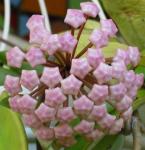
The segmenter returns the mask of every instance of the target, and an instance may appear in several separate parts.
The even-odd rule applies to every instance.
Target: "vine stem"
[[[141,150],[141,141],[140,143],[141,139],[140,141],[141,137],[140,128],[140,124],[138,118],[134,116],[133,119],[132,129],[133,141],[133,150]]]

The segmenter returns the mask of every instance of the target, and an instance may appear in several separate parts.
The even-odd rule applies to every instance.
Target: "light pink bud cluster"
[[[24,61],[30,64],[32,68],[31,70],[22,70],[20,77],[17,77],[8,75],[6,76],[4,85],[6,90],[10,95],[9,103],[11,108],[15,111],[21,113],[24,123],[28,126],[34,129],[36,137],[41,140],[50,141],[54,140],[64,146],[69,147],[77,142],[74,136],[82,135],[89,140],[94,140],[99,139],[106,134],[116,134],[121,131],[124,126],[124,123],[132,117],[132,104],[136,97],[138,89],[142,87],[144,80],[144,74],[135,74],[134,70],[128,70],[128,65],[135,67],[138,65],[140,58],[140,54],[138,48],[129,46],[127,50],[118,49],[114,58],[108,63],[102,52],[102,48],[108,44],[110,38],[114,37],[117,32],[116,26],[111,19],[101,20],[101,25],[99,29],[95,29],[91,34],[89,38],[90,44],[77,55],[76,56],[75,52],[79,39],[73,35],[73,32],[66,32],[62,34],[50,34],[46,29],[44,23],[44,17],[40,15],[33,15],[28,21],[27,26],[30,31],[30,43],[32,44],[29,50],[25,53],[17,47],[15,47],[9,50],[6,54],[8,65],[12,67],[21,68]],[[86,22],[88,17],[96,17],[99,12],[98,6],[91,2],[83,2],[81,5],[81,10],[71,9],[68,10],[66,15],[65,22],[73,28],[81,28],[79,33],[81,33],[82,29]],[[112,105],[117,114],[110,114],[107,105]],[[38,74],[34,67],[39,66],[43,68],[42,72]],[[24,87],[30,92],[27,94],[23,94],[22,88]],[[85,53],[85,57],[80,57]],[[49,58],[53,55],[54,59]]]

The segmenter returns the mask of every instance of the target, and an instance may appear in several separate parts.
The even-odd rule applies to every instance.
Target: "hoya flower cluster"
[[[111,19],[101,20],[100,23],[101,25],[99,29],[94,29],[89,38],[90,43],[81,51],[78,53],[76,49],[79,42],[80,35],[86,22],[89,17],[96,17],[99,12],[98,7],[93,3],[89,2],[81,3],[81,10],[73,9],[68,9],[65,21],[72,29],[71,32],[66,32],[63,34],[50,34],[46,29],[44,23],[44,17],[40,15],[34,15],[27,21],[27,26],[30,31],[30,40],[31,46],[25,54],[19,47],[15,47],[9,50],[6,54],[8,65],[12,67],[21,68],[23,61],[27,61],[31,66],[33,68],[37,66],[43,66],[43,72],[39,75],[35,69],[29,70],[22,70],[20,77],[7,75],[5,81],[5,88],[10,94],[9,104],[14,111],[21,113],[25,124],[34,129],[37,138],[46,141],[55,141],[64,146],[71,146],[76,142],[75,135],[82,135],[91,141],[101,137],[106,134],[116,134],[121,131],[124,126],[124,123],[132,117],[132,104],[136,97],[137,91],[142,85],[144,78],[143,74],[137,74],[132,70],[128,70],[128,66],[136,67],[138,65],[140,58],[140,54],[138,48],[129,46],[127,50],[117,49],[117,52],[114,58],[109,62],[104,58],[102,50],[103,47],[107,46],[110,38],[115,36],[117,29],[115,25]],[[22,94],[22,88],[24,87],[29,90],[29,94]],[[108,110],[108,106],[114,107],[114,116]],[[80,28],[80,30],[77,36],[74,35],[74,30]],[[83,54],[87,54],[84,57]]]

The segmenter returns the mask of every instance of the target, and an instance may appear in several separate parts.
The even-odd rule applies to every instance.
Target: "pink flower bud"
[[[35,135],[36,135],[38,139],[47,141],[47,142],[54,139],[54,130],[51,128],[46,127],[42,127],[40,128],[35,131]]]
[[[93,107],[93,102],[84,95],[82,96],[78,99],[74,101],[74,109],[76,113],[77,114],[82,115],[85,116],[83,115],[88,115],[91,111]]]
[[[92,33],[89,39],[91,43],[95,45],[97,49],[98,48],[103,47],[107,45],[108,43],[108,38],[107,34],[103,31],[99,29],[95,29]]]
[[[63,90],[64,94],[71,95],[77,95],[82,85],[82,82],[75,77],[74,75],[70,75],[70,76],[66,78],[61,81],[61,86]]]
[[[55,87],[58,83],[59,84],[62,79],[61,75],[59,71],[59,68],[57,67],[52,67],[54,68],[49,67],[45,67],[43,71],[43,73],[40,80],[42,82],[46,85],[51,88]]]
[[[31,30],[30,31],[29,38],[29,42],[32,44],[36,44],[41,45],[43,41],[43,40],[47,38],[47,40],[50,35],[50,33],[43,27],[39,26],[37,27],[36,27]]]
[[[55,109],[45,105],[44,103],[41,103],[39,107],[35,110],[35,113],[37,116],[41,121],[41,122],[46,123],[55,119],[56,110]]]
[[[36,71],[34,70],[22,70],[22,72],[20,82],[24,87],[30,90],[32,90],[37,86],[38,86],[40,82],[39,83],[39,79]]]
[[[88,62],[91,66],[92,67],[95,69],[98,67],[101,62],[105,62],[104,55],[103,57],[102,50],[101,49],[97,49],[89,48],[87,52],[87,58]]]
[[[124,122],[122,118],[121,118],[117,120],[116,120],[112,127],[111,128],[109,132],[109,134],[113,134],[112,135],[116,134],[120,132],[124,125]]]
[[[122,80],[123,78],[124,73],[128,70],[127,69],[125,63],[122,61],[118,62],[113,62],[112,65],[112,76],[113,78]]]
[[[37,27],[43,27],[44,28],[45,27],[44,22],[44,16],[40,15],[32,15],[27,22],[27,24],[26,25],[29,30],[32,30]]]
[[[115,24],[112,19],[103,19],[100,21],[102,30],[110,37],[114,37],[118,30]]]
[[[82,10],[85,15],[95,18],[98,14],[99,13],[99,9],[95,3],[91,2],[82,2],[80,5]],[[93,11],[92,12],[92,10],[93,10]]]
[[[90,133],[86,134],[85,137],[89,140],[93,140],[93,141],[101,138],[102,136],[103,138],[104,133],[101,131],[97,129],[94,130]]]
[[[86,22],[86,18],[84,16],[83,12],[81,10],[73,9],[68,9],[67,12],[67,14],[64,21],[67,25],[68,24],[74,28],[78,28],[79,27]]]
[[[55,108],[61,105],[62,103],[63,105],[63,102],[67,100],[66,96],[63,94],[61,89],[57,87],[57,88],[45,90],[45,104],[51,107],[55,107]]]
[[[124,111],[126,111],[132,104],[133,100],[129,97],[126,95],[125,95],[121,101],[117,103],[116,104],[116,109],[121,112]]]
[[[93,74],[96,78],[99,84],[102,84],[107,82],[112,79],[112,67],[104,63],[100,63],[100,64],[93,73]]]
[[[55,127],[54,126],[55,137],[58,139],[67,138],[72,137],[73,133],[73,131],[71,127],[67,124],[63,124],[59,125]]]
[[[140,53],[138,48],[136,47],[131,47],[131,45],[128,49],[129,57],[130,60],[132,65],[135,67],[137,66],[140,60]]]
[[[12,110],[18,112],[20,112],[19,106],[19,102],[20,96],[16,95],[18,96],[10,97],[9,100],[9,104]]]
[[[93,120],[97,121],[101,119],[106,116],[107,112],[106,106],[107,105],[103,104],[101,105],[95,106],[97,105],[94,106],[92,111],[89,116],[90,119]]]
[[[94,122],[89,122],[85,120],[82,120],[79,124],[74,127],[74,130],[79,133],[82,134],[86,134],[92,132],[94,128],[95,124]]]
[[[59,109],[57,113],[57,117],[60,121],[65,122],[69,122],[76,118],[76,117],[71,107],[67,107]]]
[[[92,69],[88,63],[87,59],[83,58],[78,58],[80,59],[73,59],[72,62],[70,73],[78,77],[79,78],[84,79],[82,78],[86,78],[85,77]]]
[[[44,56],[41,50],[38,48],[31,47],[27,53],[26,56],[27,61],[29,62],[32,67],[34,67],[38,65],[40,65],[46,63],[46,61]]]
[[[26,95],[22,96],[19,100],[19,106],[21,113],[28,114],[32,113],[34,110],[36,106],[37,102],[36,100],[28,95]]]
[[[114,85],[110,86],[110,92],[113,100],[114,99],[116,101],[121,101],[121,100],[124,96],[126,94],[127,90],[124,84],[122,83],[121,83]]]
[[[14,76],[7,75],[5,79],[4,86],[6,90],[9,94],[13,96],[17,94],[21,91],[20,81],[18,77],[14,77]]]
[[[46,38],[45,37],[42,43],[40,48],[44,51],[47,51],[49,55],[52,55],[56,53],[56,51],[60,49],[61,48],[61,44],[59,40],[59,38],[57,34],[52,34],[54,35],[51,35]]]
[[[129,54],[128,51],[126,51],[122,49],[117,49],[117,53],[115,57],[114,56],[113,61],[117,62],[122,61],[124,61],[127,66],[130,62],[129,58]]]
[[[102,118],[104,119],[102,119],[97,122],[101,128],[105,128],[103,129],[107,128],[107,129],[112,127],[115,122],[116,118],[117,117],[109,114],[108,114],[104,117]]]
[[[61,34],[59,39],[61,44],[61,50],[68,53],[72,53],[77,43],[77,40],[73,37],[75,36],[72,36],[70,32],[65,32],[62,36]]]
[[[141,74],[137,74],[135,80],[135,85],[138,87],[136,88],[141,88],[143,86],[144,80],[144,74],[142,72]]]
[[[130,108],[121,115],[122,118],[126,121],[131,119],[133,111],[131,106]]]
[[[24,59],[25,55],[18,47],[15,47],[13,48],[8,51],[7,50],[6,57],[8,65],[13,67],[20,68]]]
[[[134,85],[127,91],[127,95],[134,100],[136,98],[138,89],[136,86],[137,85]]]
[[[136,78],[135,72],[132,70],[129,71],[125,73],[124,74],[124,81],[125,85],[128,89],[132,88],[132,87],[134,84],[134,82]]]
[[[28,126],[29,127],[36,129],[41,127],[42,125],[42,124],[36,115],[32,113],[33,114],[26,115],[25,113],[22,117],[24,124]]]
[[[108,86],[106,85],[100,85],[94,84],[92,89],[88,95],[89,98],[93,101],[94,101],[94,103],[98,105],[99,104],[100,104],[104,103],[108,95]]]

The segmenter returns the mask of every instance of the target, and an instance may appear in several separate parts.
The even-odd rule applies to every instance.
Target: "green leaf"
[[[5,91],[1,93],[0,96],[0,105],[7,107],[9,107],[9,101],[8,103],[9,94]]]
[[[0,107],[0,150],[27,150],[28,148],[26,137],[23,126],[17,114],[13,112],[9,109],[5,107],[1,106]]]
[[[142,66],[140,65],[135,68],[135,72],[138,74],[143,73],[145,76],[145,66]]]
[[[0,51],[0,63],[2,64],[6,64],[7,63],[6,58],[6,51],[2,51],[1,53]]]
[[[145,89],[141,89],[138,91],[137,98],[133,103],[133,111],[134,111],[144,104],[145,104]]]
[[[115,142],[116,142],[117,138],[121,135],[117,134],[119,135],[107,135],[101,140],[100,141],[100,142],[95,145],[92,149],[93,150],[98,150],[96,149],[101,150],[110,150]]]
[[[118,136],[115,140],[110,150],[122,150],[123,149],[125,137],[121,134],[119,135]]]
[[[104,0],[100,0],[100,3],[101,1],[104,8],[110,17],[114,20],[117,25],[119,29],[121,34],[127,43],[131,45],[138,46],[141,50],[145,49],[145,30],[144,26],[145,22],[145,1],[143,0]]]
[[[17,76],[18,74],[19,73],[11,69],[7,69],[2,67],[0,67],[0,85],[3,85],[5,78],[6,75],[12,75]]]

